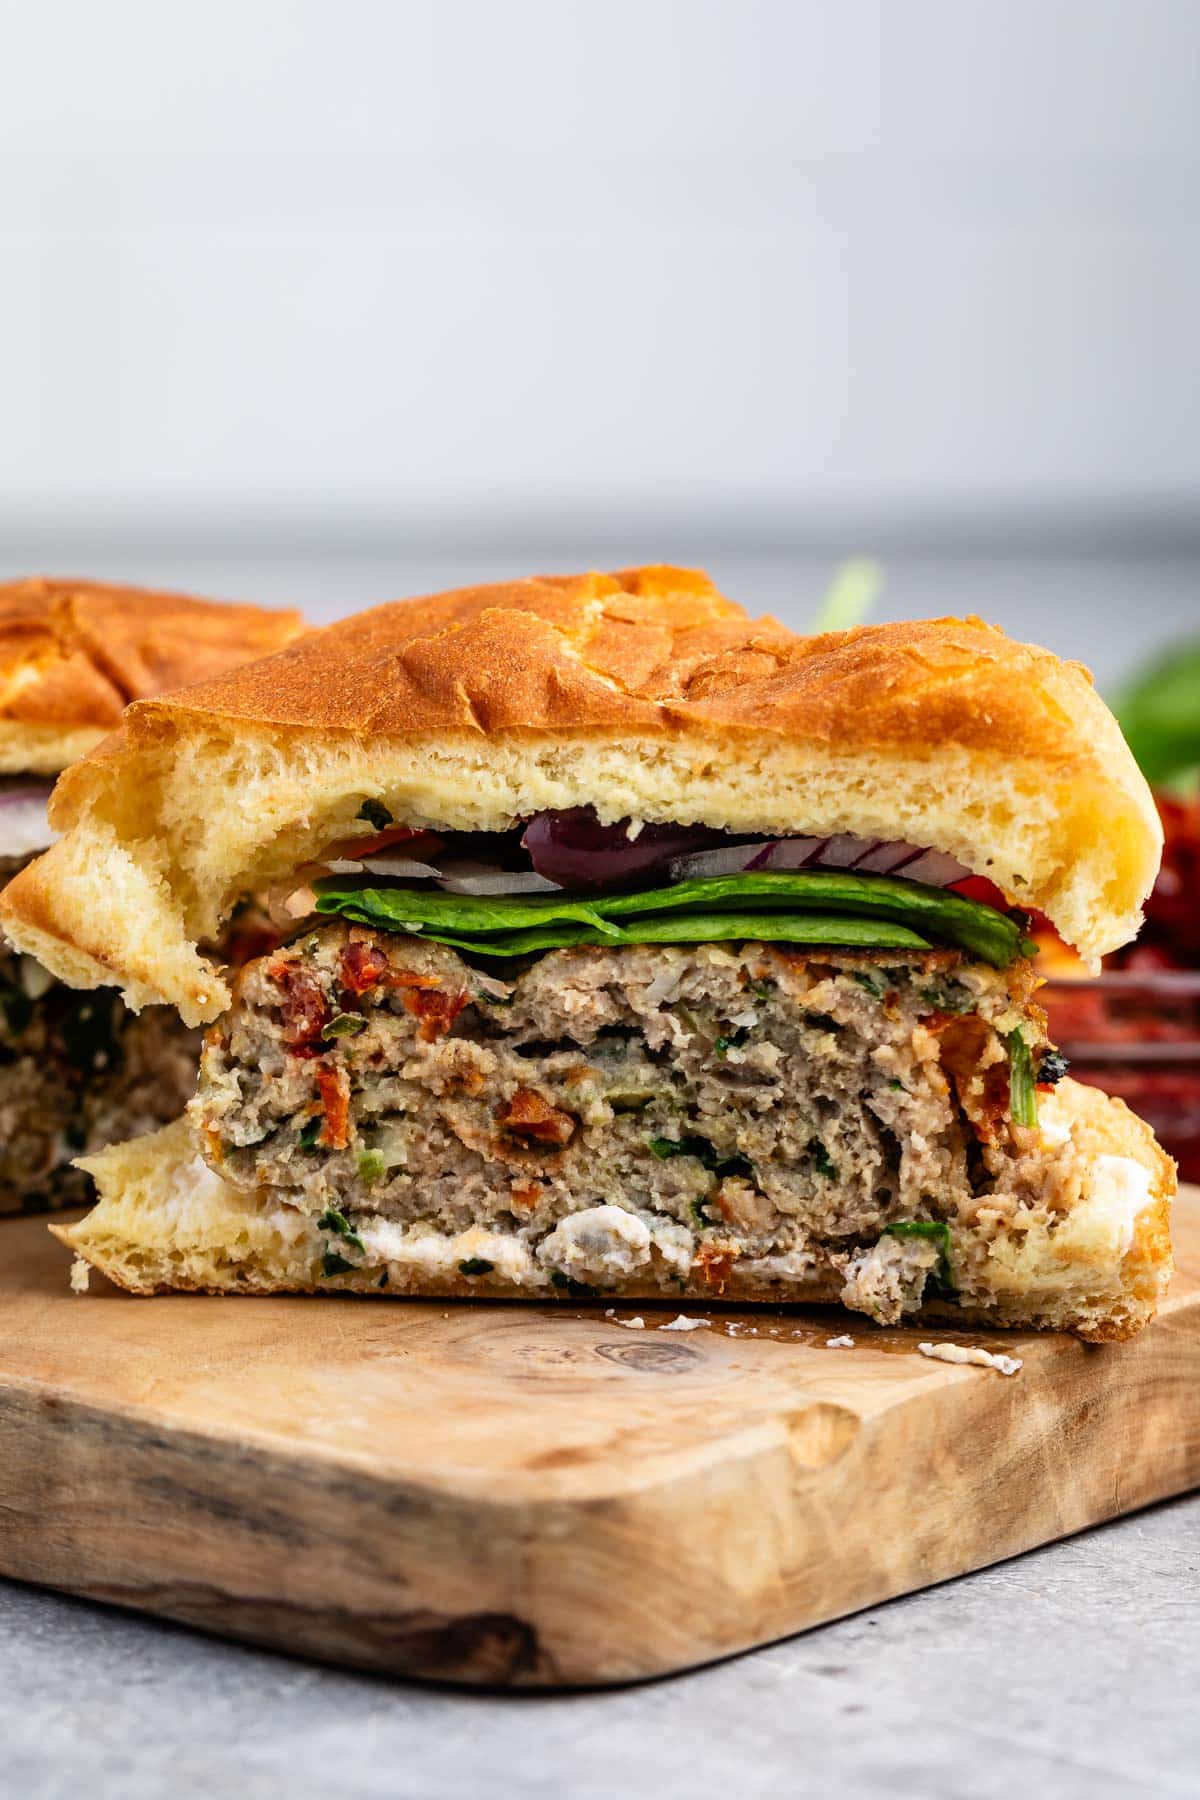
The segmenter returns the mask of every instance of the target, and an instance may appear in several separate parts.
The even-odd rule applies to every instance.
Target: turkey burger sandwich
[[[1025,911],[1039,909],[1091,960],[1132,936],[1158,863],[1160,832],[1151,796],[1086,672],[971,619],[892,624],[806,638],[748,616],[696,572],[656,568],[482,587],[378,608],[205,685],[132,706],[119,733],[60,782],[50,816],[63,838],[3,896],[4,925],[18,946],[74,985],[118,984],[132,1007],[164,1002],[207,1031],[197,1093],[182,1120],[85,1161],[103,1198],[83,1223],[58,1230],[77,1255],[131,1290],[297,1291],[843,1302],[884,1322],[931,1316],[1125,1338],[1151,1317],[1169,1274],[1172,1164],[1124,1105],[1071,1082],[1046,1034]],[[268,890],[294,927],[289,940],[228,977],[207,949],[245,895]]]
[[[54,840],[46,810],[54,776],[116,728],[126,701],[208,677],[286,644],[302,628],[298,615],[94,583],[33,578],[0,585],[0,885],[10,880]],[[0,941],[0,1214],[79,1202],[90,1196],[91,1182],[71,1159],[176,1116],[194,1087],[198,1038],[172,1013],[160,1008],[136,1017],[113,992],[74,992],[37,962]]]

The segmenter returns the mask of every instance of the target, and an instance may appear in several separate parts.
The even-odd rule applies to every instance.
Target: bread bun
[[[110,584],[32,577],[0,585],[0,773],[56,774],[90,750],[118,724],[125,704],[166,689],[218,676],[235,663],[264,656],[297,636],[304,624],[298,613],[216,602]]]

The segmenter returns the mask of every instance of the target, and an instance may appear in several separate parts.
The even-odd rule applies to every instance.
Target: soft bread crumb
[[[705,1318],[689,1317],[680,1313],[676,1318],[661,1325],[659,1329],[665,1331],[669,1330],[686,1331],[710,1327],[711,1321]]]
[[[968,1364],[996,1369],[1003,1376],[1015,1376],[1023,1366],[1023,1359],[1003,1354],[995,1354],[977,1347],[961,1345],[949,1342],[921,1342],[918,1346],[919,1353],[930,1358],[953,1364]]]
[[[72,1291],[80,1294],[89,1290],[90,1266],[82,1257],[76,1256],[72,1261],[69,1278]]]
[[[826,1348],[851,1348],[855,1346],[855,1339],[847,1333],[839,1336],[832,1337],[826,1340]]]

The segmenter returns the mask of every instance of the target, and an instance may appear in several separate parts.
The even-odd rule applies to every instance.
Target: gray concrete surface
[[[1200,1496],[1175,1502],[995,1568],[694,1674],[632,1689],[544,1698],[468,1694],[396,1684],[295,1662],[54,1595],[0,1583],[0,1792],[27,1800],[191,1800],[192,1796],[434,1800],[615,1800],[838,1796],[838,1800],[1006,1800],[1023,1794],[1078,1800],[1200,1794],[1199,1615]]]

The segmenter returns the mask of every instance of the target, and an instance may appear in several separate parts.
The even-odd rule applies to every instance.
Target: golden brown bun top
[[[346,619],[277,654],[132,711],[126,725],[134,742],[154,737],[157,721],[195,715],[374,738],[511,733],[665,731],[702,727],[835,742],[844,749],[961,744],[997,755],[1033,753],[1049,762],[1082,755],[1089,728],[1099,734],[1096,752],[1129,764],[1114,723],[1083,666],[1019,643],[978,619],[941,619],[878,625],[808,637],[794,634],[771,618],[753,620],[699,572],[656,567],[607,574],[533,578],[387,604]]]
[[[223,978],[201,951],[242,893],[267,890],[335,844],[360,835],[363,801],[380,801],[400,825],[456,831],[500,831],[542,809],[594,805],[601,818],[700,823],[756,836],[853,834],[943,849],[1029,906],[1041,908],[1085,957],[1096,958],[1132,936],[1158,866],[1162,835],[1153,798],[1087,672],[973,619],[916,620],[804,638],[769,619],[754,621],[695,571],[650,568],[498,584],[377,607],[201,685],[131,705],[118,732],[59,781],[50,816],[65,838],[5,889],[0,914],[11,939],[75,986],[114,980],[134,1005],[167,998],[191,1020],[214,1018],[229,999]]]
[[[186,683],[215,679],[236,663],[269,655],[305,628],[299,613],[224,603],[97,582],[32,577],[0,585],[0,721],[34,727],[114,729],[126,704]]]

